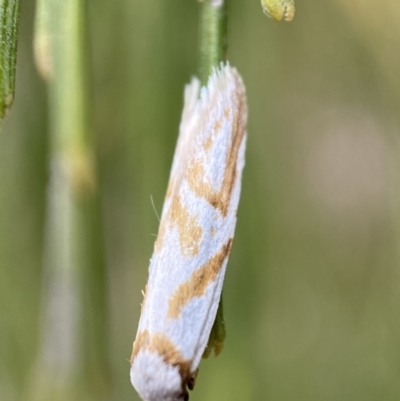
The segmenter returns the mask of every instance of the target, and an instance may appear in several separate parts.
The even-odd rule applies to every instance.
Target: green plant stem
[[[201,4],[200,40],[200,58],[199,73],[200,79],[203,85],[207,84],[208,78],[211,74],[214,67],[218,66],[220,62],[224,60],[227,47],[227,0],[222,0],[218,1],[214,0],[203,0]]]
[[[201,4],[200,43],[200,53],[199,74],[202,85],[206,85],[211,74],[214,68],[218,66],[224,60],[227,47],[227,0],[203,0]],[[207,358],[213,351],[217,356],[222,350],[226,334],[223,311],[222,293],[219,304],[216,316],[210,335],[207,346],[202,357]]]
[[[7,116],[14,100],[17,51],[20,5],[20,0],[0,0],[0,117],[3,118]]]

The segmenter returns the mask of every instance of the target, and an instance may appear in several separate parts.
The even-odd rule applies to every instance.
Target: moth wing
[[[244,85],[237,71],[228,65],[215,71],[210,78],[207,87],[200,88],[200,83],[195,78],[185,90],[185,102],[179,136],[158,234],[149,270],[149,280],[139,325],[139,332],[147,330],[151,333],[163,333],[178,349],[184,359],[192,361],[191,372],[197,368],[207,343],[217,310],[221,294],[224,275],[234,233],[244,159],[247,117],[247,109]]]

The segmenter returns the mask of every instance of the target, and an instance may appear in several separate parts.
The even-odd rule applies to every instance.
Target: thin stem
[[[224,60],[227,47],[227,0],[203,0],[201,7],[200,40],[200,59],[199,72],[200,80],[204,86],[207,82],[208,78],[211,74],[214,67],[218,66],[219,63]]]
[[[224,60],[227,48],[227,0],[203,0],[201,7],[200,38],[200,55],[199,74],[202,85],[206,85],[209,77],[215,67]],[[216,316],[210,335],[207,346],[202,357],[207,358],[213,351],[217,356],[222,350],[226,334],[223,311],[222,293],[219,304]]]

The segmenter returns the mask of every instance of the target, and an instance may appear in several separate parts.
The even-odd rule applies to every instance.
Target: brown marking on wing
[[[219,120],[217,120],[214,125],[213,130],[213,135],[216,135],[221,128],[222,126],[222,122]]]
[[[196,159],[189,164],[188,169],[186,174],[188,183],[190,188],[194,191],[197,196],[207,199],[213,191],[212,186],[204,182],[204,176],[205,174],[203,162],[201,159]]]
[[[171,207],[170,209],[171,223],[176,225],[178,229],[180,245],[182,254],[186,256],[193,256],[198,254],[199,250],[199,245],[203,235],[203,228],[197,223],[197,219],[188,212],[187,208],[184,207],[181,202],[179,196],[176,196],[172,201]]]
[[[138,333],[135,341],[133,345],[133,351],[130,359],[131,365],[139,351],[146,351],[151,353],[155,353],[162,357],[165,363],[171,366],[178,367],[182,380],[182,387],[186,388],[187,383],[192,380],[193,373],[190,372],[191,360],[185,359],[179,350],[171,340],[167,336],[160,332],[150,334],[148,330],[145,330]]]
[[[219,252],[214,256],[204,265],[194,271],[186,282],[178,286],[169,300],[169,303],[167,317],[175,319],[179,317],[182,309],[185,305],[189,303],[192,298],[202,296],[206,291],[209,284],[214,281],[225,259],[229,254],[232,243],[232,239],[229,239],[227,243],[223,245]]]
[[[140,349],[146,349],[147,346],[149,342],[149,333],[147,330],[140,332],[138,332],[135,340],[133,344],[132,355],[131,353],[130,363],[132,364],[134,359],[138,353]]]
[[[208,151],[211,147],[214,141],[215,136],[217,135],[220,130],[222,126],[222,124],[221,120],[217,120],[214,125],[211,133],[206,140],[203,145],[205,150]]]
[[[231,113],[231,110],[229,108],[225,108],[224,110],[224,114],[225,118],[229,118]]]
[[[240,145],[245,134],[247,119],[247,108],[243,85],[239,77],[235,76],[237,83],[234,95],[236,99],[237,106],[234,110],[227,108],[224,111],[225,118],[230,118],[233,112],[232,123],[232,141],[227,152],[224,175],[220,191],[215,191],[210,184],[204,181],[204,168],[203,161],[198,159],[190,162],[186,175],[190,188],[197,196],[205,198],[212,206],[220,210],[224,218],[228,211],[232,192],[236,181],[237,171],[236,167]]]
[[[164,239],[167,229],[172,229],[172,225],[176,225],[178,229],[181,251],[184,256],[194,256],[198,254],[200,242],[203,235],[203,229],[197,222],[196,218],[189,213],[187,209],[182,204],[178,194],[171,200],[171,204],[165,216],[163,216],[160,226],[159,231],[155,245],[155,251],[157,252],[162,249]]]
[[[213,137],[210,135],[204,143],[204,147],[207,152],[211,147],[213,143]]]

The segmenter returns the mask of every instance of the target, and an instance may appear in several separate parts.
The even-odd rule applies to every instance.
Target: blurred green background
[[[400,400],[400,192],[399,188],[400,90],[400,2],[388,0],[297,0],[296,16],[292,23],[275,23],[264,16],[258,0],[229,1],[229,61],[240,70],[246,85],[249,106],[248,147],[235,241],[228,267],[223,296],[228,338],[221,356],[203,361],[191,400],[355,401]],[[160,213],[179,125],[184,86],[197,71],[199,6],[195,0],[145,1],[97,0],[88,4],[93,109],[92,116],[98,156],[107,277],[107,356],[109,363],[104,398],[111,401],[139,400],[129,381],[129,359],[137,325],[142,294],[158,222],[150,197],[154,199],[155,208]],[[41,329],[45,299],[43,288],[43,247],[48,169],[49,122],[46,89],[34,68],[32,47],[34,4],[25,0],[22,6],[15,106],[0,135],[0,401],[38,400],[38,380],[43,387],[55,385],[37,365],[41,350]],[[78,396],[69,388],[57,399],[98,399],[83,382]]]

